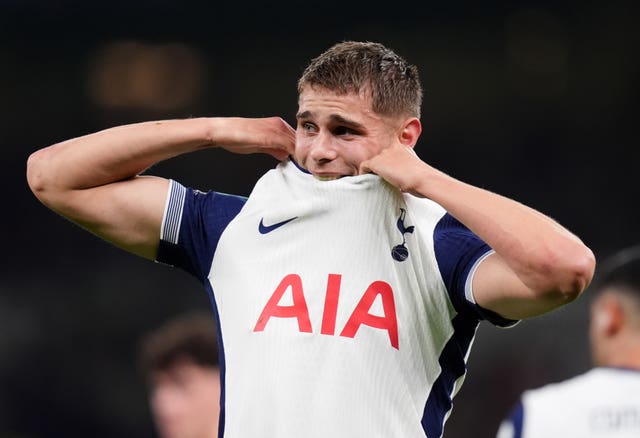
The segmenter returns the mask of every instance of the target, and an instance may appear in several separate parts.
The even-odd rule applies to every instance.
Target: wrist
[[[422,161],[419,166],[418,166],[409,173],[410,177],[410,182],[409,186],[401,189],[407,192],[424,197],[430,198],[430,195],[433,190],[434,184],[437,179],[437,175],[438,171]]]

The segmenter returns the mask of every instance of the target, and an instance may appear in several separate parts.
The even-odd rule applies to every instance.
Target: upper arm
[[[557,295],[549,294],[541,294],[527,286],[507,264],[499,254],[493,253],[484,259],[477,268],[472,281],[473,295],[477,304],[502,316],[509,319],[522,319],[539,315],[548,312],[564,303],[558,300]]]
[[[42,200],[56,211],[94,234],[128,251],[149,259],[154,259],[158,250],[160,231],[169,183],[166,179],[150,176],[137,176],[130,179],[85,189],[69,190],[52,203]]]
[[[434,246],[439,269],[455,308],[459,312],[466,312],[480,319],[487,319],[499,325],[509,325],[520,319],[536,316],[547,312],[566,303],[571,297],[558,292],[551,287],[534,289],[526,284],[508,264],[500,254],[492,251],[486,243],[455,218],[447,213],[440,220],[434,229]]]
[[[482,306],[474,299],[473,280],[479,266],[483,265],[484,260],[491,257],[492,251],[488,245],[455,218],[447,213],[438,222],[434,230],[434,249],[439,271],[453,305],[458,313],[463,313],[474,319],[481,320],[485,319],[497,325],[506,326],[512,325],[515,321],[505,318],[500,314]]]

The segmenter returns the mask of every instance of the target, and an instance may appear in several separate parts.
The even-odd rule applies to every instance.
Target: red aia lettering
[[[394,348],[399,349],[398,342],[398,334],[396,314],[393,292],[389,284],[382,281],[374,281],[367,289],[346,324],[340,336],[354,338],[361,324],[367,325],[376,328],[387,330],[391,344]],[[370,314],[369,311],[375,300],[378,295],[381,297],[383,306],[384,316],[378,316]]]
[[[289,274],[282,280],[265,306],[255,326],[254,331],[263,331],[268,321],[271,316],[287,318],[294,317],[298,319],[298,324],[300,332],[312,332],[306,301],[304,297],[301,278],[295,274]],[[283,306],[277,305],[288,288],[292,289],[293,306]]]
[[[329,274],[327,284],[321,331],[322,334],[330,335],[334,335],[335,331],[336,317],[337,313],[341,281],[341,275],[335,274]]]
[[[391,344],[394,348],[399,349],[399,344],[396,311],[392,287],[388,283],[381,281],[375,281],[367,288],[339,336],[354,338],[361,325],[365,325],[387,331]],[[308,309],[303,290],[301,278],[295,274],[289,274],[281,281],[265,306],[256,324],[254,331],[263,331],[270,317],[297,318],[300,332],[312,332]],[[338,308],[341,282],[341,274],[329,274],[327,283],[321,328],[321,334],[330,335],[335,335],[336,316]],[[383,316],[374,315],[368,312],[379,295],[382,300]],[[293,306],[282,306],[278,304],[289,287],[292,290]]]

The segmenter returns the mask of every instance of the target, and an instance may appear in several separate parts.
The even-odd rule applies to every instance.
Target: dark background
[[[424,133],[416,150],[424,160],[460,179],[517,199],[549,215],[579,235],[601,259],[623,247],[640,241],[637,129],[639,52],[638,5],[631,1],[520,2],[490,3],[473,1],[358,3],[343,1],[270,2],[122,1],[0,1],[0,174],[3,190],[0,292],[0,438],[55,437],[154,437],[143,382],[135,367],[136,340],[143,332],[183,310],[208,307],[208,301],[198,282],[182,272],[123,253],[44,208],[29,192],[24,175],[28,154],[49,144],[115,125],[146,120],[200,116],[281,116],[292,123],[296,108],[296,80],[309,60],[337,41],[348,39],[379,41],[388,45],[419,67],[425,91],[423,113]],[[445,437],[492,437],[500,420],[523,389],[566,378],[589,368],[587,333],[589,292],[574,304],[504,331],[482,323],[470,358],[466,383],[454,401],[454,410],[445,430]],[[177,179],[188,185],[247,195],[258,176],[276,163],[267,156],[235,156],[219,149],[180,157],[158,165],[150,172]]]

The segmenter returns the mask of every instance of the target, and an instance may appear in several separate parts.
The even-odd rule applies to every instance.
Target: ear
[[[593,324],[596,331],[608,337],[614,336],[623,328],[625,316],[624,313],[623,304],[616,297],[610,296],[597,302],[593,316]]]
[[[417,142],[422,130],[421,122],[417,117],[413,117],[406,120],[403,124],[399,133],[399,139],[402,144],[408,147],[413,148]]]
[[[594,329],[596,333],[604,333],[608,334],[610,332],[609,328],[611,324],[611,316],[608,310],[603,303],[595,308],[592,317],[592,324]]]

